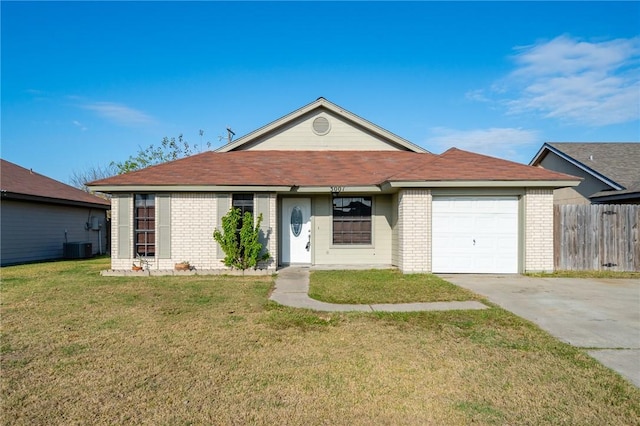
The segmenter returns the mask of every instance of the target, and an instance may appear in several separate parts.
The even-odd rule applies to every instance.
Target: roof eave
[[[467,188],[506,187],[537,187],[556,188],[577,186],[580,182],[576,180],[441,180],[437,181],[401,181],[385,182],[382,186],[383,191],[386,187],[393,188],[459,188],[463,187]]]
[[[292,192],[303,193],[308,193],[315,194],[319,193],[332,194],[341,194],[348,193],[352,194],[357,193],[363,193],[382,192],[382,188],[377,185],[347,185],[345,186],[297,186],[292,188]]]
[[[316,186],[308,185],[294,186],[254,185],[126,185],[94,186],[89,189],[107,193],[138,192],[284,192],[307,193],[352,193],[383,192],[399,188],[458,188],[462,187],[469,188],[496,187],[542,187],[559,188],[579,185],[579,181],[573,180],[456,180],[421,181],[388,181],[381,184],[361,185],[342,185],[330,186],[322,185]]]
[[[529,163],[528,165],[533,166],[537,166],[540,161],[545,157],[548,150],[549,145],[545,142],[533,158]]]
[[[342,185],[330,186],[322,185],[318,186],[304,185],[299,186],[295,185],[291,186],[255,185],[122,185],[103,186],[90,187],[107,193],[140,192],[283,192],[316,194],[321,193],[357,193],[382,192],[380,185],[370,184],[372,185]]]
[[[106,193],[139,192],[230,192],[234,191],[241,192],[288,192],[293,188],[288,185],[196,185],[106,185],[104,186],[89,186],[89,189]]]
[[[95,203],[86,201],[62,199],[60,198],[46,197],[28,194],[24,194],[6,191],[2,191],[1,194],[2,199],[10,200],[34,202],[46,204],[62,205],[71,206],[92,208],[108,210],[112,207],[108,204]]]
[[[422,153],[430,153],[427,150],[405,139],[354,114],[323,98],[318,99],[264,126],[250,133],[239,138],[235,141],[216,149],[215,152],[227,152],[232,151],[259,138],[280,127],[286,123],[296,119],[319,107],[323,107],[335,114],[342,116],[371,131],[378,134],[411,151]]]
[[[621,190],[625,189],[624,187],[612,180],[601,174],[579,161],[557,149],[547,143],[545,143],[531,161],[528,165],[535,166],[544,159],[548,152],[552,152],[571,164],[575,166],[599,180],[607,185],[611,186],[615,190]]]
[[[622,194],[615,194],[607,195],[593,196],[589,197],[590,201],[600,203],[614,201],[622,201],[632,199],[640,199],[640,191],[633,192],[629,192]]]

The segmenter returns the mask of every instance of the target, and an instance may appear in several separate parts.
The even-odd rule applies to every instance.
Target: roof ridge
[[[424,167],[424,166],[433,162],[439,157],[439,155],[427,152],[428,153],[414,153],[417,154],[425,154],[429,157],[425,159],[425,163],[416,165],[416,166],[396,173],[387,177],[384,181],[380,182],[381,183],[386,181],[390,181],[396,177],[397,176],[406,173],[411,173],[420,168]]]
[[[404,151],[302,151],[296,150],[209,152],[206,157],[188,157],[186,162],[176,162],[165,164],[163,168],[155,168],[134,174],[122,175],[96,183],[95,187],[158,187],[177,186],[181,187],[286,186],[374,186],[393,182],[466,181],[573,181],[578,179],[567,175],[496,158],[468,152],[454,148],[445,155]]]
[[[319,97],[314,101],[303,106],[270,122],[247,134],[215,150],[217,152],[226,152],[237,149],[258,140],[262,136],[318,108],[324,108],[346,120],[350,121],[363,128],[396,145],[408,150],[415,152],[427,152],[429,151],[412,142],[368,120],[330,101],[323,97]]]

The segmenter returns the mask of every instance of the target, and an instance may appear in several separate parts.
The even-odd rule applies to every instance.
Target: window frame
[[[157,256],[156,235],[156,213],[156,198],[155,194],[149,193],[135,193],[133,197],[133,249],[134,257],[154,258]],[[137,206],[139,201],[145,203],[141,207]],[[139,209],[142,209],[144,215],[139,215]],[[142,236],[142,241],[139,243],[139,236]],[[144,247],[144,250],[139,251],[139,247]],[[149,200],[151,200],[152,204],[148,204]]]
[[[233,193],[231,197],[231,206],[233,209],[240,208],[240,219],[238,225],[237,232],[239,233],[242,227],[243,223],[243,218],[244,214],[248,211],[251,213],[254,224],[255,224],[255,193]]]
[[[331,198],[331,246],[337,248],[372,247],[374,240],[374,196],[353,195],[345,196],[338,195]],[[340,216],[335,215],[336,205],[336,199],[350,200],[349,202],[359,201],[362,200],[364,205],[368,200],[370,204],[369,208],[370,212],[368,217],[368,221],[361,218],[366,218],[367,216],[357,215],[353,215],[354,218],[360,218],[360,220],[345,220],[335,219]],[[344,224],[349,222],[353,223],[357,222],[362,223],[368,222],[369,226],[369,230],[359,230],[344,231],[337,235],[345,236],[351,235],[350,241],[340,241],[336,242],[336,232],[337,224]],[[358,235],[368,235],[368,239],[362,240],[362,238],[354,240],[353,236]],[[349,205],[344,205],[337,207],[344,209]],[[347,215],[340,215],[343,217],[350,217]]]

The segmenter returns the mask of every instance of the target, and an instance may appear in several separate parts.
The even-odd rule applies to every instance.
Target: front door
[[[282,264],[311,264],[311,202],[310,198],[282,198],[281,232],[282,256],[281,260]]]

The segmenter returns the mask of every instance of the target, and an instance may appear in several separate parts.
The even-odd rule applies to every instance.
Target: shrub
[[[216,228],[213,233],[213,237],[220,245],[225,255],[224,264],[230,267],[243,270],[251,268],[256,268],[258,262],[268,260],[270,257],[268,251],[262,251],[263,247],[259,240],[260,232],[260,226],[263,219],[262,214],[258,215],[254,226],[253,216],[250,212],[246,212],[241,218],[241,210],[232,208],[222,219],[222,230]],[[238,224],[242,217],[242,226],[238,231]]]

